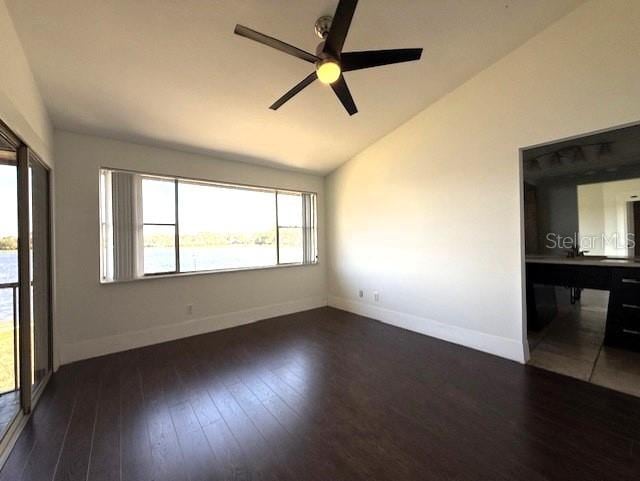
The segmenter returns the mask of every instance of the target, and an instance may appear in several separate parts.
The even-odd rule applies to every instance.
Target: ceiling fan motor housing
[[[327,37],[330,30],[332,24],[333,18],[332,16],[323,16],[318,18],[315,24],[315,32],[323,41]]]

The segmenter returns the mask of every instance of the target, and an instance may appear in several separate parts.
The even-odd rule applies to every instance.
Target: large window
[[[101,213],[101,275],[103,281],[114,281],[161,275],[268,267],[281,265],[312,264],[317,262],[316,217],[316,194],[164,177],[103,169],[101,173],[100,187]]]

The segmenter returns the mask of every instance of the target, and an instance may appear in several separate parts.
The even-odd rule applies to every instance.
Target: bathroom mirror
[[[525,224],[525,249],[527,255],[567,256],[640,257],[640,247],[636,241],[636,233],[640,237],[640,125],[614,130],[530,149],[523,153]]]

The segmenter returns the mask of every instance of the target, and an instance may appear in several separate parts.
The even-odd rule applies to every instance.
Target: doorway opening
[[[526,335],[531,365],[635,395],[640,397],[640,125],[632,125],[525,149],[521,151],[523,236],[524,240]]]

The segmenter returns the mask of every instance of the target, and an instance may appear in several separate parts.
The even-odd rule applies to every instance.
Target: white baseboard
[[[63,344],[60,355],[62,365],[85,359],[188,337],[247,324],[270,318],[325,306],[327,305],[327,299],[322,297],[315,297],[300,300],[220,314],[203,318],[131,332],[77,342]]]
[[[512,339],[488,334],[405,313],[400,312],[361,302],[329,295],[328,305],[333,307],[378,320],[382,322],[453,343],[522,363],[526,361],[522,342]]]

